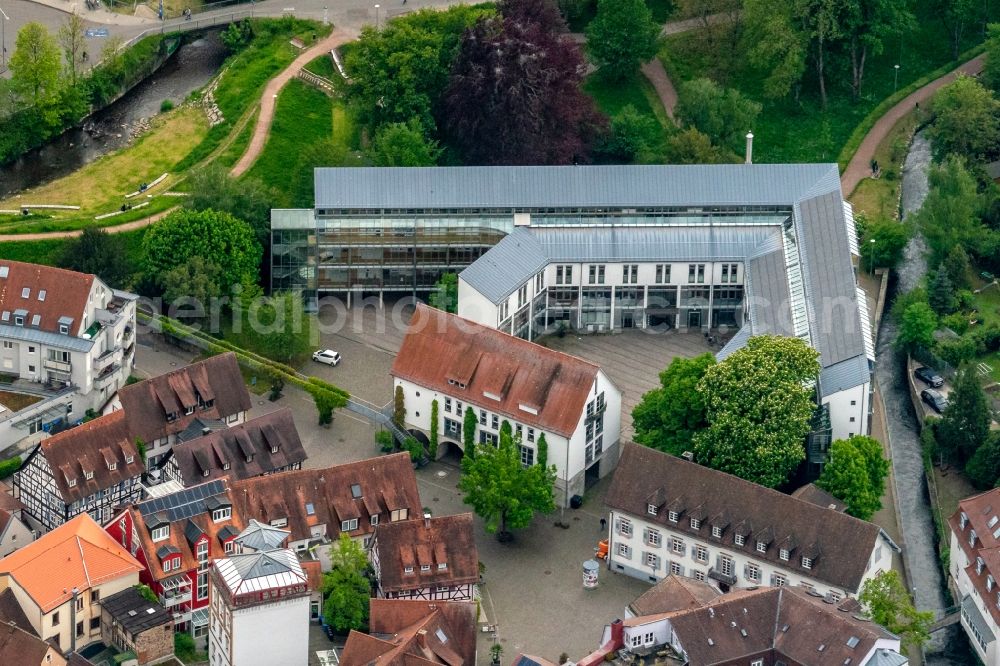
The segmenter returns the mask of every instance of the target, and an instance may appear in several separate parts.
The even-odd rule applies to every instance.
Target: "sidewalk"
[[[49,7],[69,14],[78,13],[85,21],[97,24],[112,25],[156,25],[157,21],[128,15],[108,10],[103,4],[100,9],[91,10],[87,8],[84,0],[31,0],[31,2]]]

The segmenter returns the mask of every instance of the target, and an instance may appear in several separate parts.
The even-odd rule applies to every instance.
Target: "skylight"
[[[306,503],[305,507],[307,515],[311,516],[315,514],[314,504],[312,503]]]
[[[442,630],[442,629],[438,628],[435,633],[436,637],[443,643],[447,643],[448,639]]]
[[[847,642],[847,646],[853,649],[860,643],[860,639],[855,636],[851,636]]]
[[[362,495],[361,486],[358,484],[351,484],[351,493],[353,498],[356,499],[360,498]]]

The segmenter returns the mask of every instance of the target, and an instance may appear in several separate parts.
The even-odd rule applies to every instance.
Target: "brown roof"
[[[625,445],[605,501],[609,507],[697,538],[725,543],[730,548],[746,551],[748,557],[773,563],[854,593],[859,589],[870,558],[881,534],[878,526],[837,511],[824,508],[724,473],[645,447],[630,443]],[[691,528],[689,519],[695,511],[704,518],[700,529]],[[733,535],[737,531],[748,535],[744,546],[735,546]],[[711,525],[723,527],[721,541],[711,536]],[[789,561],[779,559],[779,543],[790,551]],[[812,560],[811,569],[803,569],[800,564],[803,554]],[[757,539],[769,544],[765,553],[756,552]],[[681,514],[677,523],[668,522],[669,510]],[[657,516],[649,515],[647,509],[649,502],[658,505]]]
[[[597,365],[418,303],[390,375],[460,399],[471,405],[499,413],[526,424],[566,436],[573,435],[599,369]],[[521,409],[522,404],[538,414]]]
[[[234,506],[245,519],[255,518],[265,523],[286,518],[291,541],[310,539],[312,525],[326,525],[326,535],[332,539],[338,538],[342,521],[358,518],[358,528],[350,536],[359,536],[373,531],[370,520],[373,514],[379,515],[379,522],[389,522],[392,510],[407,509],[409,518],[420,517],[422,509],[411,460],[408,453],[400,453],[319,469],[295,470],[235,481],[231,484]],[[360,486],[360,498],[353,497],[352,485]]]
[[[375,663],[379,666],[428,666],[434,664],[443,664],[447,666],[470,666],[476,663],[476,609],[474,602],[425,601],[371,598],[370,603],[370,635],[351,631],[340,659],[341,666],[364,666]]]
[[[676,576],[671,574],[638,597],[629,606],[630,610],[638,616],[655,614],[700,607],[712,601],[720,596],[721,592],[708,583],[697,581],[691,578]]]
[[[0,275],[7,268],[7,277],[0,277],[0,312],[9,313],[9,321],[5,318],[3,323],[13,323],[13,313],[19,310],[27,311],[23,326],[58,333],[60,317],[69,317],[72,321],[70,333],[76,335],[83,331],[83,322],[95,276],[52,267],[6,260],[1,260],[0,265]],[[35,314],[40,315],[38,326],[31,326]],[[22,296],[25,288],[29,289],[27,299]],[[43,300],[38,299],[44,290]]]
[[[826,491],[821,489],[813,483],[809,483],[795,490],[791,496],[821,507],[843,512],[846,511],[846,504]]]
[[[386,592],[417,589],[432,586],[453,586],[478,582],[478,556],[473,533],[473,517],[471,512],[457,515],[381,524],[377,527],[375,536],[380,570],[379,586]],[[430,571],[421,572],[421,564],[430,565]],[[404,566],[413,566],[412,573],[404,573]],[[443,563],[446,569],[438,568]]]
[[[14,497],[9,491],[0,486],[0,509],[7,511],[19,517],[25,508],[22,502]]]
[[[195,543],[202,533],[208,536],[209,560],[226,556],[223,543],[238,535],[245,528],[245,521],[233,504],[232,494],[226,479],[206,482],[171,494],[141,502],[128,508],[146,558],[149,573],[153,579],[158,581],[176,576],[181,572],[191,571],[198,567]],[[181,569],[174,568],[168,574],[163,571],[160,553],[181,556]],[[232,506],[231,518],[217,522],[212,519],[212,510],[225,505]],[[152,528],[169,523],[169,533],[168,538],[153,542],[152,537]]]
[[[61,495],[67,504],[112,487],[123,481],[141,476],[143,468],[136,445],[127,428],[124,415],[120,410],[102,416],[43,440],[39,445],[41,452],[49,466]]]
[[[12,589],[7,587],[0,595],[0,623],[5,624],[14,624],[24,630],[34,635],[37,635],[16,598]]]
[[[810,595],[803,588],[779,587],[727,594],[700,608],[680,611],[670,616],[670,622],[691,664],[706,666],[728,663],[752,655],[771,655],[773,659],[781,659],[812,666],[842,666],[846,664],[859,664],[879,639],[897,640],[894,636],[878,625]]]
[[[252,403],[240,371],[235,354],[227,352],[141,382],[120,388],[119,395],[131,433],[148,443],[183,430],[195,419],[221,419],[250,409]],[[167,421],[167,414],[175,414],[175,420]],[[193,408],[192,414],[185,414],[185,409]],[[199,396],[203,404],[198,403]]]
[[[0,663],[6,664],[31,665],[37,664],[41,666],[45,663],[45,657],[50,649],[50,645],[31,633],[18,626],[2,623],[0,627]]]
[[[949,525],[963,551],[965,552],[969,566],[964,570],[978,592],[995,623],[1000,624],[1000,610],[993,601],[1000,599],[1000,592],[996,583],[1000,582],[1000,487],[965,499],[961,500],[957,510],[949,519]],[[978,556],[984,560],[984,567],[979,574],[976,570],[976,560]],[[992,576],[994,583],[991,590],[987,589],[987,576]],[[961,516],[964,513],[968,519],[965,528],[961,527]],[[974,545],[970,543],[973,529],[976,535]]]
[[[291,409],[287,407],[232,427],[211,431],[202,437],[174,444],[172,448],[172,456],[177,463],[185,486],[199,483],[205,480],[226,477],[234,479],[242,479],[271,473],[278,469],[303,462],[307,456],[295,426]]]

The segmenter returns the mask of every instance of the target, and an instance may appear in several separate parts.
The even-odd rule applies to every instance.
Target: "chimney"
[[[427,649],[426,634],[426,629],[420,629],[416,635],[416,640],[418,645],[423,649]]]
[[[211,431],[209,427],[206,426],[202,428],[202,435],[208,435]]]
[[[752,164],[752,160],[753,136],[752,132],[748,132],[746,136],[746,145],[745,164]]]
[[[75,586],[72,591],[71,615],[70,634],[71,639],[70,643],[70,653],[71,653],[76,651],[76,615],[77,599],[79,595],[79,589]]]
[[[424,524],[425,528],[429,528],[430,526],[431,513],[429,512],[424,512],[423,516],[424,520]]]
[[[694,458],[694,456],[693,452],[689,451],[684,451],[681,457],[685,459],[686,460],[693,462]]]

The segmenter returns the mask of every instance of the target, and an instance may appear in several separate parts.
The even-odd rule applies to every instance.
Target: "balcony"
[[[168,609],[179,604],[182,604],[191,600],[192,596],[192,590],[190,584],[185,587],[181,587],[169,592],[165,592],[161,597],[162,604]]]
[[[94,387],[99,389],[107,387],[115,378],[120,367],[118,364],[114,364],[106,368],[104,372],[94,379],[93,384]]]
[[[708,571],[708,577],[733,587],[737,582],[737,577],[733,574],[724,573],[720,568],[714,567]]]
[[[179,604],[170,609],[174,620],[175,625],[185,623],[191,620],[193,610],[191,606],[190,602]]]
[[[93,359],[93,370],[97,373],[102,373],[110,366],[116,364],[120,364],[123,356],[123,351],[121,346],[113,349],[109,349]]]
[[[72,364],[69,362],[60,361],[51,359],[45,359],[42,363],[44,368],[70,374],[72,370]]]

